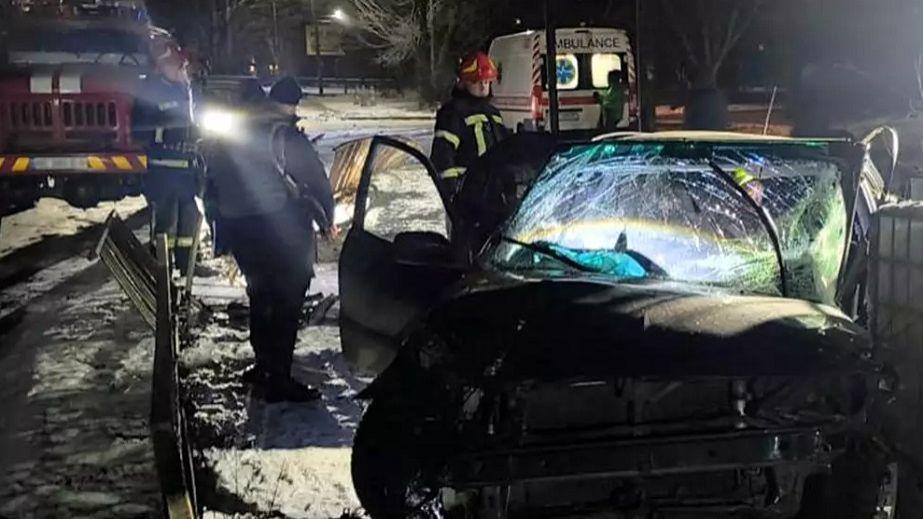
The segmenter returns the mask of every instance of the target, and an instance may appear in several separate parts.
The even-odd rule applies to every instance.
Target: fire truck
[[[84,0],[14,0],[6,6],[12,12],[0,22],[0,217],[31,208],[40,197],[57,197],[78,208],[92,207],[99,203],[139,194],[148,163],[143,151],[132,139],[132,113],[135,95],[143,79],[153,71],[155,57],[166,48],[179,48],[169,33],[150,24],[142,3],[122,0],[88,2]]]

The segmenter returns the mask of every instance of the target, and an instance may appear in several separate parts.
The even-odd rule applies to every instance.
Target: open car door
[[[454,261],[449,239],[452,217],[445,198],[438,189],[435,170],[426,157],[411,145],[389,137],[377,136],[372,138],[356,193],[354,218],[344,243],[339,262],[340,312],[340,327],[343,352],[349,362],[361,373],[378,373],[391,363],[400,345],[405,327],[419,314],[433,304],[446,288],[461,277],[464,268]]]

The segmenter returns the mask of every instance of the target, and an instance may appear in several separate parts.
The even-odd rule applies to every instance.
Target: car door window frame
[[[445,212],[453,226],[456,221],[451,205],[445,193],[440,187],[437,174],[434,167],[426,156],[422,152],[411,145],[400,140],[385,136],[374,136],[370,144],[368,155],[364,164],[356,194],[356,200],[352,226],[364,232],[368,232],[365,227],[365,219],[367,215],[367,204],[376,156],[379,149],[386,146],[393,147],[410,155],[424,166],[431,181],[439,194]]]

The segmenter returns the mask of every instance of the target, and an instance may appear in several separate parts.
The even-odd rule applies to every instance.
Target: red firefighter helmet
[[[459,68],[458,76],[461,81],[472,83],[480,81],[492,81],[498,79],[498,70],[492,59],[485,52],[480,51],[467,55],[462,61]]]

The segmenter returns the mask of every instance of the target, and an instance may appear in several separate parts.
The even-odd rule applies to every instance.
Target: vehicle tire
[[[418,416],[414,416],[398,403],[394,404],[382,399],[375,399],[363,417],[354,439],[351,464],[353,484],[361,504],[372,519],[396,518],[433,519],[444,516],[439,495],[439,486],[435,484],[432,476],[440,467],[438,432],[433,430]]]
[[[834,461],[829,474],[818,474],[808,477],[805,482],[801,506],[797,519],[897,519],[897,464],[890,462],[888,456],[875,446],[855,446]],[[889,514],[879,509],[881,504],[890,504]]]

